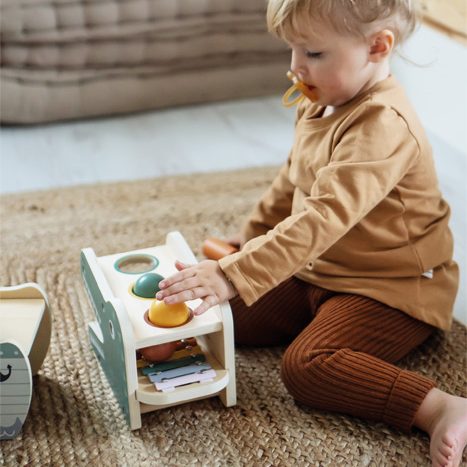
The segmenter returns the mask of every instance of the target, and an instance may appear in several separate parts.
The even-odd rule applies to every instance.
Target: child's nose
[[[290,69],[301,81],[304,80],[304,77],[306,73],[306,69],[304,64],[299,57],[297,53],[293,52],[292,52]]]

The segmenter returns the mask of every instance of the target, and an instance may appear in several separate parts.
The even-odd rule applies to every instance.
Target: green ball
[[[160,290],[159,286],[159,282],[165,278],[157,273],[145,273],[138,278],[133,287],[133,293],[139,297],[148,298],[155,298],[156,293]]]

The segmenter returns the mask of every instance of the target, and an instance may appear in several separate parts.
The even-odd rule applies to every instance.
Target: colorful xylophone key
[[[195,355],[191,355],[179,359],[166,361],[152,364],[146,367],[141,370],[142,374],[147,376],[165,371],[170,370],[192,364],[198,362],[203,362],[207,360],[204,354],[197,354]]]
[[[153,374],[148,375],[149,380],[154,383],[165,381],[187,375],[191,374],[200,373],[213,369],[208,363],[199,362],[193,364],[184,366]]]
[[[175,390],[175,388],[181,386],[194,383],[198,383],[209,382],[213,380],[216,375],[216,371],[211,369],[204,372],[190,374],[170,379],[166,381],[159,382],[154,384],[157,390],[164,392],[169,392]]]

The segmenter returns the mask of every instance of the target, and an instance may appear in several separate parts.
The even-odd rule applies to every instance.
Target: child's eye
[[[310,58],[317,59],[322,57],[322,52],[316,52],[306,51],[306,57]]]

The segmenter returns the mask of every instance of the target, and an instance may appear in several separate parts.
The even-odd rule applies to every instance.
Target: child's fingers
[[[207,289],[203,287],[195,287],[197,288],[182,290],[182,291],[165,296],[163,299],[166,304],[172,304],[186,302],[188,301],[206,297],[208,293]]]
[[[166,289],[176,283],[187,279],[194,276],[196,274],[195,273],[191,268],[187,268],[164,279],[159,283],[159,288],[164,289]]]
[[[197,287],[200,287],[201,285],[196,277],[190,277],[190,278],[179,281],[164,289],[157,292],[156,297],[159,300],[181,292],[189,290],[193,290]],[[200,297],[195,297],[198,298]]]
[[[192,265],[187,264],[182,262],[178,260],[175,261],[175,266],[178,271],[181,271],[188,268],[192,266]]]
[[[195,276],[190,278],[176,283],[156,293],[156,298],[159,300],[163,300],[167,303],[177,303],[174,301],[168,301],[167,298],[172,297],[177,294],[181,294],[183,292],[188,292],[183,296],[189,296],[184,300],[193,300],[196,298],[201,298],[208,294],[208,289],[201,284],[199,282]]]
[[[193,314],[197,316],[205,312],[210,308],[215,305],[219,303],[218,299],[213,295],[210,295],[206,296],[202,303],[193,311]]]

